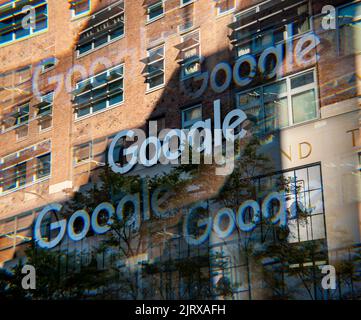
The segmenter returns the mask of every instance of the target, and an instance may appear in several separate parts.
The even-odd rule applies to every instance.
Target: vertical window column
[[[180,51],[177,58],[181,66],[181,79],[184,79],[193,76],[201,71],[201,53],[200,38],[200,34],[199,29],[198,31],[192,32],[182,37],[182,43],[175,47]]]
[[[158,47],[153,49],[149,49],[147,52],[147,57],[141,61],[147,65],[142,72],[146,79],[145,81],[147,84],[147,90],[154,89],[160,87],[164,84],[165,79],[164,68],[165,63],[164,58],[165,58],[164,53],[164,45]]]

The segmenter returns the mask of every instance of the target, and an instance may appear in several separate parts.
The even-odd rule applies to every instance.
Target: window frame
[[[181,62],[181,80],[185,80],[196,76],[200,74],[201,74],[202,64],[201,51],[202,53],[201,42],[201,34],[200,29],[196,29],[198,30],[193,30],[182,35],[181,39],[181,44],[185,42],[185,38],[189,37],[193,34],[198,34],[198,39],[199,37],[198,43],[189,47],[185,50],[181,50],[182,54],[188,50],[195,48],[198,46],[198,50],[199,52],[198,57],[194,56],[190,58],[191,60],[187,62],[182,63],[188,59],[182,59]],[[185,75],[185,68],[190,66],[190,65],[198,63],[199,65],[199,70],[196,71],[190,74]]]
[[[163,0],[159,0],[159,1],[155,3],[148,6],[147,7],[147,12],[146,17],[147,15],[146,23],[148,24],[153,22],[164,17],[165,15],[165,1]],[[150,13],[151,9],[159,6],[161,5],[162,11],[162,13],[152,18],[150,18]]]
[[[37,27],[29,29],[29,34],[18,38],[16,38],[16,31],[23,28],[17,29],[12,29],[12,31],[5,34],[11,34],[11,39],[3,42],[0,41],[0,47],[6,46],[14,43],[28,39],[34,36],[39,35],[47,31],[49,27],[49,18],[48,13],[49,15],[48,4],[49,6],[48,0],[43,0],[44,2],[32,6],[30,1],[23,5],[21,9],[26,5],[31,5],[34,10],[35,10],[44,6],[45,8],[44,14],[46,18],[46,27],[41,29],[37,31]],[[7,7],[14,8],[19,0],[13,0],[0,5],[0,13],[2,9]],[[7,19],[11,19],[11,24],[14,25],[14,18],[18,15],[23,13],[19,10],[7,17],[0,19],[0,24]],[[38,22],[36,14],[36,23]]]
[[[273,132],[276,130],[281,130],[312,122],[320,119],[321,113],[320,109],[319,96],[317,81],[318,78],[316,68],[310,68],[290,75],[274,81],[253,87],[244,91],[240,91],[236,93],[236,108],[242,110],[246,112],[249,108],[242,108],[240,105],[239,97],[246,94],[261,88],[262,92],[260,99],[260,102],[262,117],[260,120],[264,122],[267,120],[265,112],[264,89],[265,87],[285,81],[286,81],[286,92],[285,96],[287,99],[288,121],[288,126],[274,128],[271,130],[266,130],[265,122],[260,129],[260,132],[263,134]],[[300,122],[294,123],[293,118],[293,110],[292,97],[298,94],[303,93],[310,90],[314,90],[315,96],[316,114],[315,118],[310,119]],[[304,74],[310,73],[312,72],[314,79],[313,83],[304,85],[298,88],[294,89],[291,88],[291,80]]]
[[[41,73],[43,74],[52,70],[57,66],[58,60],[56,57],[51,57],[42,62],[41,67]],[[52,65],[49,67],[45,67],[49,65]]]
[[[88,85],[94,83],[94,79],[104,74],[109,76],[112,71],[121,67],[123,71],[122,76],[106,82],[81,92],[79,94],[75,95],[74,100],[78,97],[98,89],[104,88],[108,88],[109,84],[122,80],[122,87],[118,93],[122,92],[122,100],[114,104],[110,105],[108,95],[105,100],[106,102],[106,106],[98,111],[93,111],[93,105],[90,101],[86,104],[89,104],[89,109],[90,107],[89,113],[79,117],[78,112],[75,112],[75,121],[81,120],[119,106],[123,104],[125,100],[125,89],[124,91],[125,83],[125,63],[122,63],[105,70],[85,79],[80,80],[76,84],[75,89],[73,92],[80,89],[79,84],[84,83]]]
[[[34,171],[31,175],[31,182],[29,178],[28,180],[30,174],[28,170],[32,169],[28,166],[32,163],[38,158],[50,153],[50,159],[52,159],[51,140],[48,139],[42,142],[36,144],[17,151],[17,152],[12,153],[0,158],[0,165],[3,165],[7,162],[4,161],[14,161],[19,158],[26,152],[33,152],[37,150],[38,146],[40,146],[44,143],[50,143],[46,148],[48,149],[40,153],[35,156],[30,156],[24,160],[18,162],[13,164],[10,164],[1,169],[2,172],[9,169],[25,164],[25,183],[20,185],[20,183],[16,182],[16,186],[10,189],[4,191],[3,185],[0,185],[0,197],[17,191],[28,187],[34,184],[43,182],[51,178],[52,170],[52,166],[50,162],[50,171],[49,175],[43,177],[38,179],[35,179]],[[5,160],[6,158],[10,158],[10,160]]]
[[[71,12],[72,19],[77,19],[87,15],[91,12],[92,6],[92,0],[86,0],[88,3],[88,9],[82,12],[78,13],[76,13],[74,8],[70,8]],[[79,2],[79,0],[73,0],[72,3],[77,2]]]
[[[23,111],[21,110],[26,108],[28,109],[27,113],[26,113],[22,115],[17,116],[16,118],[14,127],[17,128],[23,126],[28,125],[30,120],[30,102],[26,103],[17,107],[17,111],[20,113]],[[20,121],[18,120],[24,118],[28,118],[24,121],[18,122]]]
[[[150,83],[148,80],[152,78],[154,78],[158,75],[154,75],[153,77],[149,77],[149,75],[147,72],[146,77],[147,82],[146,85],[146,93],[149,93],[157,90],[164,87],[165,83],[166,60],[165,57],[166,49],[165,44],[162,44],[155,47],[153,47],[147,50],[147,58],[148,60],[151,56],[151,52],[155,52],[161,48],[163,49],[163,53],[162,58],[156,60],[146,64],[146,68],[147,68],[151,65],[161,61],[163,61],[163,68],[162,73],[163,79],[162,83],[153,87],[150,87]]]
[[[46,178],[51,177],[51,173],[52,167],[51,163],[52,161],[52,156],[51,152],[47,152],[47,153],[42,154],[35,157],[36,161],[36,170],[33,174],[33,181],[38,181]],[[43,157],[48,156],[49,154],[49,163],[50,161],[49,173],[46,175],[39,177],[39,167],[38,160]]]
[[[100,46],[95,46],[95,42],[94,39],[89,42],[84,43],[87,44],[91,43],[91,48],[81,53],[79,47],[78,43],[77,43],[75,51],[76,51],[76,58],[78,59],[83,57],[109,45],[125,37],[126,30],[125,29],[125,1],[121,0],[117,1],[117,2],[113,3],[107,7],[96,12],[91,16],[93,17],[102,13],[110,8],[115,7],[118,5],[123,4],[123,12],[119,14],[119,16],[123,16],[123,30],[122,34],[112,39],[110,34],[107,35],[107,40],[106,42],[99,45]],[[79,38],[80,40],[81,35],[87,32],[95,27],[104,23],[104,22],[109,19],[105,19],[92,26],[87,28],[81,32],[80,31]],[[118,15],[113,15],[112,18],[114,18]]]
[[[36,116],[39,119],[41,119],[48,116],[51,118],[51,124],[49,127],[42,129],[42,125],[43,124],[39,123],[39,131],[40,133],[45,132],[51,129],[53,125],[53,116],[54,98],[55,93],[56,92],[52,91],[40,97],[42,98],[40,100],[41,103],[46,101],[45,99],[49,96],[51,96],[51,102],[49,101],[47,101],[51,104],[43,108],[48,108],[51,110],[47,113],[46,111],[43,115],[40,111],[42,110],[38,109]]]
[[[296,39],[300,37],[308,32],[310,32],[314,29],[313,25],[312,14],[312,6],[310,0],[301,0],[288,8],[293,8],[298,6],[307,5],[309,18],[308,16],[309,29],[305,31],[295,34],[291,31],[291,38],[289,35],[290,31],[287,23],[278,25],[275,29],[260,30],[254,33],[253,33],[243,40],[244,43],[246,43],[246,39],[249,39],[251,50],[250,48],[250,52],[239,55],[239,49],[240,45],[239,44],[240,40],[234,42],[233,46],[236,50],[236,59],[246,54],[256,55],[266,48],[263,48],[258,51],[254,52],[254,44],[256,39],[272,32],[272,38],[273,46],[282,43]],[[240,11],[234,14],[233,19],[233,23],[237,22],[239,17],[248,13],[254,11],[253,15],[258,14],[261,6],[272,1],[273,0],[266,0],[251,7]],[[283,40],[275,42],[274,34],[281,26],[284,28],[283,33]],[[236,29],[234,29],[234,32],[240,32],[247,27],[257,23],[259,19],[255,19],[255,20]],[[280,12],[276,13],[267,16],[265,17],[269,17],[276,16]]]
[[[92,141],[91,141],[75,146],[73,149],[73,166],[75,167],[91,162],[93,158],[93,145]],[[83,148],[89,148],[88,158],[80,160],[76,157],[76,152]]]
[[[225,11],[221,12],[221,10],[220,6],[217,6],[217,17],[219,17],[232,13],[236,8],[236,0],[232,0],[233,2],[233,7],[229,9],[228,9]]]
[[[186,1],[184,0],[180,0],[180,8],[181,8],[196,2],[198,0],[186,0],[187,1],[189,2],[184,2]]]
[[[203,105],[200,103],[181,109],[181,125],[182,129],[190,129],[196,122],[204,120],[203,119]],[[198,108],[200,108],[201,112],[201,118],[196,120],[191,120],[185,121],[186,117],[185,116],[186,112]]]
[[[342,55],[341,50],[341,46],[340,39],[341,41],[340,32],[340,28],[342,27],[340,24],[339,12],[343,9],[349,7],[347,6],[352,6],[357,4],[361,6],[361,1],[357,0],[355,0],[349,3],[340,5],[336,9],[336,29],[337,47],[337,55],[340,56]],[[356,17],[360,19],[357,20],[361,22],[361,16]],[[361,52],[354,52],[350,54],[358,54]]]
[[[27,184],[27,162],[29,161],[22,161],[22,162],[15,164],[4,169],[1,170],[4,172],[8,170],[12,169],[16,170],[15,171],[13,175],[14,176],[12,182],[11,187],[5,190],[3,185],[1,185],[1,194],[2,194],[20,189],[21,187],[25,187]],[[22,167],[20,166],[25,166],[25,171],[23,174],[23,176],[18,176],[19,171],[18,168]],[[25,176],[25,182],[21,184],[21,179],[24,178]]]

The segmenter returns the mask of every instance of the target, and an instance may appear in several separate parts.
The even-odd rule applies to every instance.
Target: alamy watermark
[[[36,270],[34,266],[30,265],[24,265],[21,271],[25,275],[22,279],[21,285],[24,290],[35,290],[36,288]]]

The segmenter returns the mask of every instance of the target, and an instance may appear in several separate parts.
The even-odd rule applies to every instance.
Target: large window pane
[[[85,53],[107,44],[112,40],[119,38],[124,34],[124,5],[123,1],[116,1],[107,7],[107,9],[102,9],[92,15],[88,21],[86,30],[81,33],[77,45],[78,55],[81,55]],[[90,6],[87,11],[84,5],[82,11],[74,14],[83,14],[89,11]]]
[[[115,104],[122,102],[124,97],[123,94],[123,75],[124,69],[123,65],[119,65],[110,69],[109,69],[82,81],[77,83],[76,88],[74,92],[75,96],[74,102],[79,109],[77,112],[77,118],[82,117],[91,113],[95,113]],[[89,91],[84,93],[80,92],[82,88]],[[89,84],[91,85],[89,89]]]
[[[292,99],[293,121],[295,124],[317,118],[316,100],[315,96],[315,92],[312,88],[312,90],[307,91],[293,96]]]
[[[93,110],[91,111],[96,112],[106,108],[107,104],[107,100],[103,100],[101,101],[95,102],[93,106]]]
[[[294,89],[310,84],[314,82],[314,76],[313,71],[311,71],[298,76],[292,78],[291,81],[291,88]]]
[[[200,105],[195,107],[187,109],[182,112],[182,127],[185,128],[189,128],[195,123],[198,121],[202,120],[202,105],[201,107]]]
[[[261,103],[261,96],[262,92],[260,88],[255,90],[239,96],[239,104],[241,109],[246,113],[247,117],[252,123],[254,132],[256,133],[263,130],[263,117],[264,117]]]
[[[123,93],[119,93],[114,95],[109,98],[109,105],[111,106],[119,103],[123,101]]]
[[[95,48],[100,46],[106,43],[107,43],[108,39],[108,35],[104,35],[102,36],[97,38],[94,42],[94,46]]]
[[[361,21],[357,21],[359,22],[350,23],[346,25],[343,25],[340,29],[340,47],[341,53],[346,55],[349,54],[356,53],[361,51]]]
[[[91,50],[92,48],[92,43],[90,42],[91,43],[87,43],[79,47],[79,53],[80,55],[86,52]]]
[[[77,111],[77,114],[78,118],[86,115],[90,114],[90,107],[84,107],[86,108],[82,108]]]
[[[148,13],[148,20],[152,20],[162,15],[164,11],[163,6],[163,1],[158,1],[160,2],[156,4],[150,7],[149,6]]]
[[[119,26],[121,27],[117,28],[110,33],[110,39],[112,40],[117,38],[123,36],[124,32],[124,26]]]
[[[39,179],[50,175],[51,162],[51,158],[50,154],[46,154],[37,158],[37,179]]]
[[[3,29],[7,28],[7,25],[4,25],[0,23],[0,44],[2,44],[13,40],[13,33],[10,31],[3,31]]]
[[[18,186],[24,186],[26,183],[26,162],[23,163],[16,166],[16,180],[18,184]]]
[[[149,89],[154,88],[163,84],[164,82],[164,78],[162,73],[161,75],[155,76],[149,79]]]
[[[272,130],[283,128],[288,126],[289,125],[288,116],[288,105],[287,98],[282,98],[284,99],[274,100],[276,101],[266,103],[265,106],[266,129],[268,131],[274,131]]]
[[[338,16],[340,29],[339,33],[340,41],[340,50],[342,54],[350,54],[355,53],[361,51],[361,3],[355,3],[357,4],[350,5],[339,10]]]

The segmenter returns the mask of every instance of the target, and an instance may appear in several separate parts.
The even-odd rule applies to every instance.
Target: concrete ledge
[[[355,111],[360,109],[361,98],[359,98],[355,97],[355,98],[350,99],[335,103],[321,108],[321,119],[324,119],[336,116],[341,114],[350,112]]]
[[[49,188],[49,194],[53,194],[57,193],[62,192],[66,189],[70,189],[74,186],[73,185],[72,181],[64,181],[64,182],[53,185],[52,184]]]

